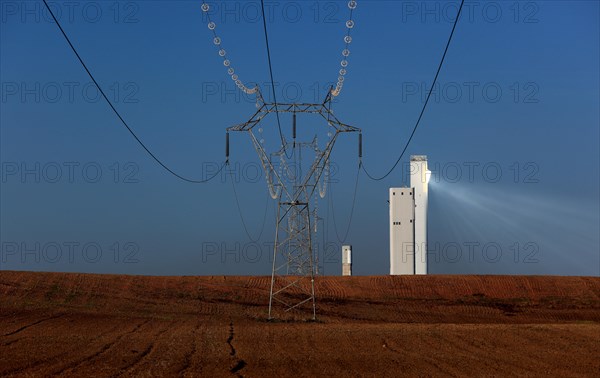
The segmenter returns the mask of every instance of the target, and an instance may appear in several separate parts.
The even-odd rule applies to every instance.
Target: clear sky
[[[430,273],[600,275],[599,208],[600,43],[599,1],[467,1],[429,107],[400,167],[384,181],[372,182],[361,172],[353,220],[346,242],[353,245],[355,275],[388,274],[389,268],[388,187],[407,185],[405,166],[411,153],[428,155],[432,175],[429,210]],[[251,244],[240,221],[229,175],[225,174],[205,185],[179,181],[154,162],[129,134],[97,92],[40,1],[1,1],[1,72],[1,269],[175,275],[270,274],[275,202],[267,198],[266,182],[256,174],[258,160],[247,135],[231,135],[231,156],[241,208],[251,236],[260,240]],[[71,40],[121,114],[149,148],[175,171],[190,178],[203,178],[224,161],[225,127],[247,120],[255,110],[254,98],[237,93],[218,55],[198,1],[107,1],[51,2]],[[345,85],[333,108],[342,121],[363,129],[365,165],[371,174],[382,175],[393,164],[411,131],[442,54],[458,5],[457,1],[358,1]],[[273,67],[279,101],[322,101],[330,82],[337,80],[348,8],[345,1],[266,1]],[[212,18],[233,66],[244,82],[257,82],[268,95],[269,74],[258,2],[211,1]],[[358,162],[356,135],[342,135],[332,158],[336,168],[327,198],[319,202],[320,221],[317,237],[322,273],[340,274],[341,244],[349,219]],[[265,139],[276,137],[274,117],[265,120]],[[322,127],[317,118],[299,117],[299,126]],[[291,136],[291,120],[282,118],[283,133]]]

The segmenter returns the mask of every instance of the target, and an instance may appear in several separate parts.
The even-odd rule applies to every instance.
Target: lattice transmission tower
[[[317,214],[316,207],[311,209],[311,204],[317,193],[323,198],[326,192],[331,154],[338,137],[341,133],[362,132],[358,128],[342,123],[333,113],[331,109],[332,97],[330,91],[322,103],[266,103],[258,90],[257,97],[257,110],[247,122],[227,128],[227,157],[229,157],[229,132],[247,132],[257,153],[265,173],[268,189],[272,198],[278,201],[269,303],[269,319],[273,319],[276,309],[282,308],[285,312],[302,307],[309,307],[313,320],[316,319],[315,274],[316,265],[312,234],[316,227]],[[269,152],[260,136],[256,136],[256,127],[262,135],[262,121],[271,113],[292,113],[292,141],[287,142],[281,133],[281,144],[276,151]],[[316,136],[309,140],[298,140],[297,135],[297,114],[311,114],[319,117],[322,124],[330,129],[328,140],[321,149]],[[311,151],[314,159],[304,172],[298,160],[304,154],[302,158],[306,159],[306,150]],[[359,157],[361,154],[361,135],[359,133]]]

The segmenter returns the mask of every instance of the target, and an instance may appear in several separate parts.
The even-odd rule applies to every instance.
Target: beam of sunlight
[[[475,242],[483,244],[493,242],[501,245],[505,259],[493,265],[480,261],[461,261],[462,265],[458,269],[462,272],[475,272],[505,274],[563,274],[600,275],[599,247],[600,239],[597,231],[600,224],[599,205],[598,201],[567,197],[555,197],[536,192],[536,187],[528,186],[503,187],[498,185],[481,184],[448,183],[430,180],[430,244],[437,242],[441,244],[451,242],[462,243]],[[521,247],[528,243],[534,243],[539,249],[532,261],[527,261],[514,257],[512,249],[516,242]]]

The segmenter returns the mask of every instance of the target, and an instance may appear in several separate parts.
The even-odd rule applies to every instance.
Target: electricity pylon
[[[331,110],[332,97],[329,93],[323,103],[266,103],[258,91],[257,100],[257,110],[247,122],[227,128],[227,157],[229,153],[229,132],[248,132],[265,172],[269,191],[273,199],[278,200],[269,305],[269,319],[273,318],[276,303],[283,305],[284,312],[306,305],[311,305],[312,319],[316,319],[315,274],[315,260],[312,237],[313,228],[316,224],[317,214],[314,208],[311,214],[310,204],[318,189],[320,196],[325,197],[331,153],[338,137],[341,133],[360,132],[358,128],[340,122]],[[266,151],[263,141],[258,139],[254,130],[261,123],[265,117],[272,113],[291,113],[293,118],[293,141],[288,143],[281,134],[281,148],[273,153]],[[329,132],[329,139],[323,149],[319,148],[316,136],[310,141],[304,142],[296,140],[296,115],[301,113],[317,115],[321,117],[326,127],[331,127],[333,132]],[[314,151],[314,160],[307,171],[303,173],[301,165],[295,165],[291,170],[287,151],[291,150],[294,157],[301,155],[301,148],[308,148]],[[275,158],[281,161],[277,170]]]

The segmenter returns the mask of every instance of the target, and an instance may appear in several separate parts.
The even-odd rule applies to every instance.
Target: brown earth
[[[21,272],[0,271],[0,376],[245,376],[474,376],[600,376],[600,277],[508,276],[434,276],[319,277],[317,281],[317,322],[310,322],[310,309],[304,308],[278,321],[266,321],[270,277],[157,277]]]

